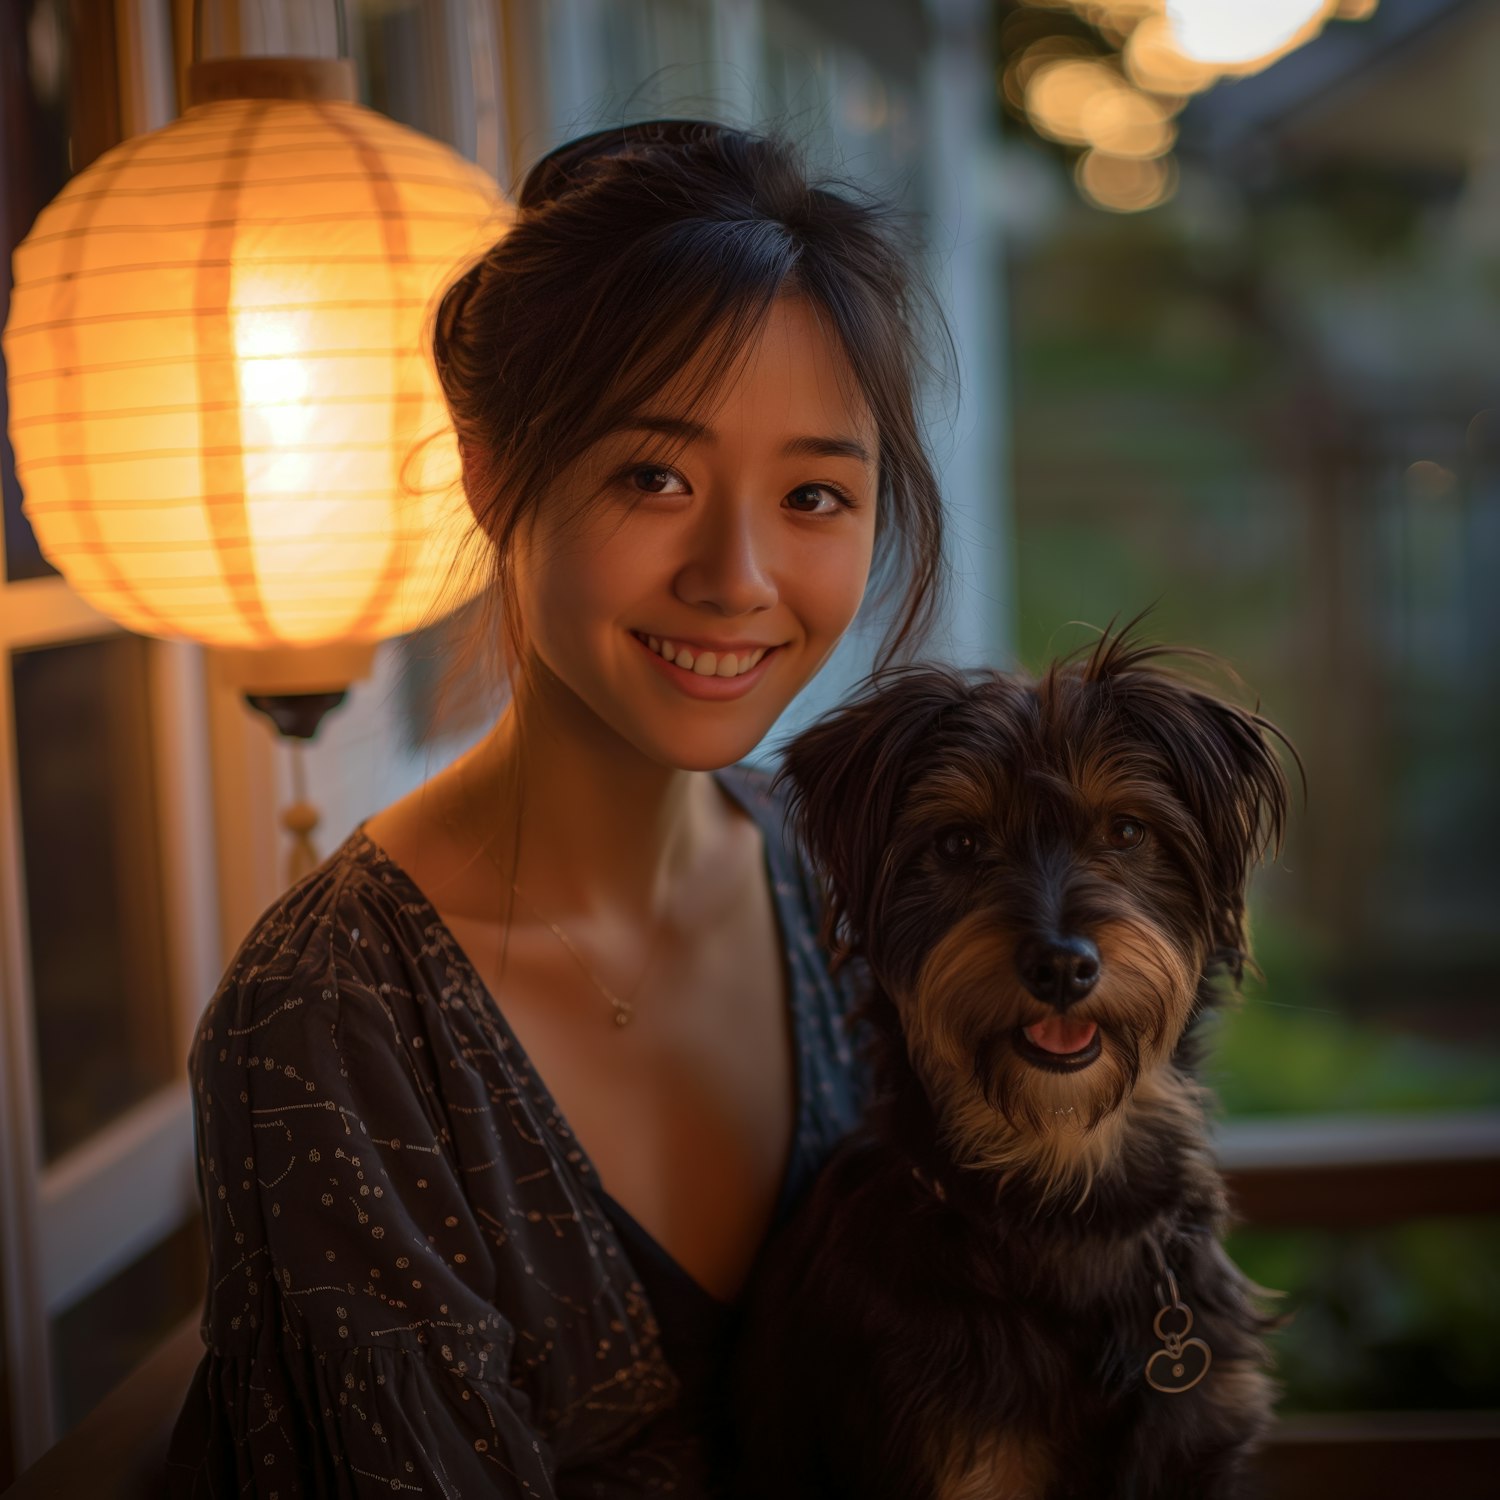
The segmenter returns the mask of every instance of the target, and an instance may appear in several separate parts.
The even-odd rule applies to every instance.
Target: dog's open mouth
[[[1097,1023],[1057,1016],[1029,1026],[1018,1028],[1014,1034],[1017,1051],[1029,1063],[1060,1072],[1071,1072],[1088,1066],[1101,1055],[1102,1043]]]

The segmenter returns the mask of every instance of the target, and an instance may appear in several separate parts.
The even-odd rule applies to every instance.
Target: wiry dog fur
[[[1129,628],[1034,680],[981,670],[900,667],[795,741],[786,761],[794,820],[828,887],[827,936],[838,954],[867,962],[877,1095],[869,1120],[835,1154],[798,1217],[765,1253],[750,1293],[735,1381],[740,1493],[762,1500],[1060,1500],[1064,1497],[1204,1500],[1238,1494],[1244,1457],[1269,1426],[1274,1392],[1263,1335],[1276,1324],[1220,1246],[1229,1208],[1206,1137],[1198,1023],[1215,1001],[1217,975],[1238,982],[1247,956],[1245,889],[1249,871],[1282,836],[1288,793],[1269,722],[1162,669],[1163,650],[1131,640]],[[1212,1364],[1193,1388],[1166,1394],[1145,1382],[1146,1362],[1164,1345],[1152,1322],[1166,1302],[1169,1270]],[[1021,1030],[1058,1015],[1098,1024],[1099,1056],[1081,1067],[1028,1049]]]

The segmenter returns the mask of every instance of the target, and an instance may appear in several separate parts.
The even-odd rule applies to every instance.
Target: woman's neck
[[[671,902],[671,893],[692,888],[694,875],[722,838],[727,808],[709,772],[679,770],[648,758],[591,715],[588,723],[562,722],[545,702],[529,697],[510,705],[487,736],[464,757],[461,769],[465,821],[538,908],[552,916],[612,914],[647,922]]]

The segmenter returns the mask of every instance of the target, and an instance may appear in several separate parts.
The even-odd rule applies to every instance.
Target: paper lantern
[[[510,223],[511,210],[492,178],[448,148],[354,102],[353,64],[343,60],[258,58],[194,64],[191,108],[171,125],[113,148],[65,186],[15,252],[12,306],[4,333],[12,441],[27,514],[43,552],[84,598],[135,632],[284,657],[331,643],[376,642],[426,620],[470,522],[458,483],[459,458],[422,331],[442,286]],[[413,460],[420,438],[439,433]]]

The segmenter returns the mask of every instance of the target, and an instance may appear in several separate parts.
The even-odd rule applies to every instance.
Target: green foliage
[[[1474,1219],[1418,1221],[1383,1230],[1358,1232],[1239,1230],[1229,1238],[1228,1251],[1250,1278],[1264,1288],[1284,1291],[1276,1310],[1292,1314],[1290,1323],[1272,1337],[1277,1379],[1284,1385],[1282,1411],[1484,1409],[1500,1405],[1500,1220]]]
[[[1228,1116],[1500,1107],[1500,1056],[1491,1048],[1445,1042],[1411,1032],[1379,1018],[1353,1014],[1332,1001],[1317,977],[1328,960],[1317,943],[1288,923],[1267,921],[1257,930],[1255,943],[1263,978],[1247,975],[1242,995],[1218,1018],[1213,1046],[1204,1071]]]

